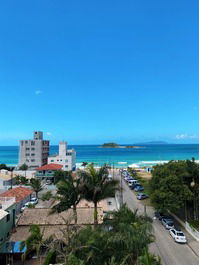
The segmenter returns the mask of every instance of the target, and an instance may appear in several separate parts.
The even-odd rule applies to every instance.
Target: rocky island
[[[103,148],[143,148],[139,146],[127,145],[128,146],[122,145],[118,145],[117,143],[111,142],[109,143],[105,143],[102,145],[100,146]]]

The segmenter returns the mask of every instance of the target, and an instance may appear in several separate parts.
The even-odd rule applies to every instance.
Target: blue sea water
[[[197,160],[199,160],[199,144],[167,144],[163,145],[142,145],[141,148],[134,149],[120,148],[102,148],[98,145],[73,145],[68,148],[74,148],[77,153],[77,165],[79,165],[83,162],[93,162],[97,165],[101,165],[105,163],[113,164],[117,167],[126,167],[124,166],[135,164],[135,166],[150,166],[162,162],[172,160],[179,160],[190,159],[193,157]],[[4,163],[8,165],[16,165],[18,162],[18,146],[0,146],[0,163]],[[58,153],[58,146],[51,146],[50,153]]]

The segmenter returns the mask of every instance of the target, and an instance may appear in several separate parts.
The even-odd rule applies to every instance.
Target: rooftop
[[[37,171],[54,170],[58,170],[62,169],[63,165],[55,164],[51,163],[53,164],[49,164],[36,168]]]
[[[50,208],[30,208],[32,209],[27,208],[23,213],[19,219],[18,222],[18,226],[28,226],[32,224],[43,225],[64,225],[69,224],[73,225],[74,223],[73,215],[73,211],[74,210],[70,209],[61,213],[56,213],[50,214]],[[83,207],[77,209],[77,214],[78,224],[80,225],[84,225],[93,224],[94,219],[93,214],[94,216],[94,208]],[[102,223],[103,219],[103,212],[102,208],[98,208],[98,211],[99,223]]]
[[[17,203],[23,200],[28,196],[32,194],[34,192],[31,189],[19,186],[19,187],[14,188],[2,193],[1,195],[0,193],[0,197],[14,197],[16,199],[16,203]]]

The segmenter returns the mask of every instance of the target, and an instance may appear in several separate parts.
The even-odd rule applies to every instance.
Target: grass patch
[[[136,177],[135,177],[144,188],[144,193],[150,196],[149,179],[146,179],[142,177],[141,173],[138,173]],[[151,204],[150,197],[148,199],[142,200],[141,199],[141,203],[147,206],[151,206]],[[134,191],[136,194],[138,193]]]

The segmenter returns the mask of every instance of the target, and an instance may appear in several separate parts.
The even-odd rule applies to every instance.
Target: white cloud
[[[178,134],[174,137],[179,140],[184,139],[196,139],[199,137],[197,135],[193,135],[183,134]]]
[[[43,92],[40,90],[36,90],[35,93],[35,95],[39,95]]]
[[[51,136],[53,134],[51,132],[47,132],[46,135]]]

